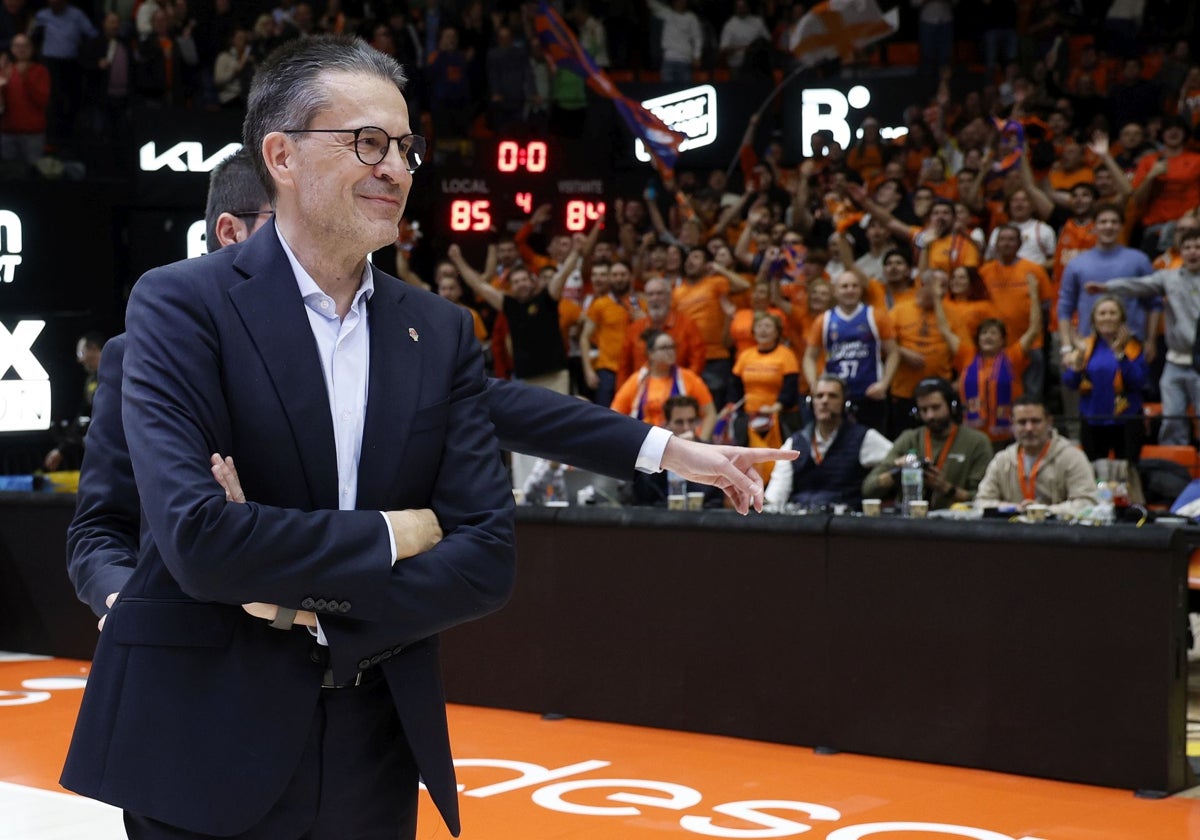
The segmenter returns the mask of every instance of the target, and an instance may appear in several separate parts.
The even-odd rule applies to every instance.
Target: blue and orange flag
[[[679,147],[686,136],[669,128],[656,116],[636,101],[624,96],[581,45],[556,11],[544,0],[539,0],[535,23],[535,29],[540,43],[547,56],[556,66],[565,68],[581,75],[595,92],[611,100],[632,133],[642,140],[656,168],[664,179],[671,179],[679,154]]]

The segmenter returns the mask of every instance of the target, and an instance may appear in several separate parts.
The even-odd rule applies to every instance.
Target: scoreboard
[[[555,231],[583,232],[608,214],[608,193],[610,178],[610,152],[601,143],[571,142],[560,139],[498,138],[478,142],[473,161],[439,166],[436,177],[440,197],[431,220],[438,239],[460,242],[473,240],[490,241],[498,234],[518,230],[537,207],[548,203],[554,208],[549,227]]]

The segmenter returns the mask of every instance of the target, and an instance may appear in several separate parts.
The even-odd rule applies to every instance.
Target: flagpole
[[[773,90],[766,98],[751,118],[756,122],[760,121],[762,115],[774,100],[783,90],[788,85],[804,70],[810,66],[800,62]],[[741,146],[740,145],[725,172],[726,181],[731,177],[739,162]]]

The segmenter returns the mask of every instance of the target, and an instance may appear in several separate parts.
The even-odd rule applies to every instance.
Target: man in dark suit
[[[742,513],[752,505],[761,507],[762,487],[750,465],[764,457],[764,451],[682,444],[664,433],[665,440],[647,432],[647,426],[585,403],[519,384],[490,382],[491,410],[504,446],[550,457],[566,458],[585,468],[627,477],[636,463],[642,469],[668,468],[724,487]],[[117,593],[125,590],[134,572],[138,543],[138,497],[120,420],[121,374],[124,337],[112,340],[105,354],[75,520],[69,532],[69,570],[80,596],[104,621]],[[245,240],[270,215],[268,198],[256,181],[246,176],[251,159],[245,151],[219,166],[213,173],[207,212],[210,250]],[[427,520],[414,518],[407,546],[436,540],[441,533],[430,511]],[[276,617],[276,606],[248,604],[247,611],[269,620]],[[78,773],[69,767],[63,781],[70,786]],[[396,548],[402,558],[409,551]],[[275,235],[269,228],[262,236]]]
[[[63,777],[66,787],[123,807],[131,837],[412,837],[419,773],[453,833],[458,831],[457,805],[436,653],[438,631],[501,606],[513,578],[511,496],[486,408],[482,360],[464,311],[369,267],[366,255],[394,239],[421,144],[409,131],[401,69],[358,42],[320,37],[283,47],[251,95],[245,136],[276,203],[276,220],[242,245],[147,273],[129,299],[123,401],[126,436],[145,516],[139,561],[109,613]],[[245,614],[241,603],[264,602],[320,614],[318,639],[302,629],[281,632]],[[227,504],[204,463],[213,451],[235,455],[251,504]],[[438,523],[428,551],[410,552],[410,510],[434,509]]]

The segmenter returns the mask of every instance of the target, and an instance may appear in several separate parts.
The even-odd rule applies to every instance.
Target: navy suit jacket
[[[318,610],[336,680],[343,681],[370,665],[381,665],[423,780],[451,830],[458,833],[457,802],[437,656],[437,632],[496,609],[509,597],[514,575],[511,493],[486,408],[481,358],[466,311],[374,270],[375,291],[369,303],[370,369],[358,481],[358,511],[339,511],[333,429],[324,378],[303,302],[272,224],[242,245],[149,272],[136,285],[127,310],[128,342],[123,364],[123,421],[142,508],[140,553],[101,634],[62,781],[69,789],[193,831],[221,835],[241,832],[262,819],[295,770],[318,699],[322,666],[307,631],[275,631],[240,608],[250,600]],[[379,510],[432,507],[446,535],[436,548],[388,567],[390,540]],[[211,452],[234,455],[249,504],[226,504],[207,467]],[[81,568],[74,578],[102,604],[110,580]],[[135,491],[119,478],[113,491],[127,499]]]
[[[77,496],[77,508],[67,536],[67,566],[78,596],[100,617],[108,612],[105,602],[108,595],[123,589],[136,564],[139,541],[140,505],[121,419],[122,362],[126,340],[122,334],[105,342]],[[517,381],[488,379],[487,390],[490,416],[503,449],[542,457],[623,480],[634,478],[634,463],[649,430],[645,423],[601,406]]]

